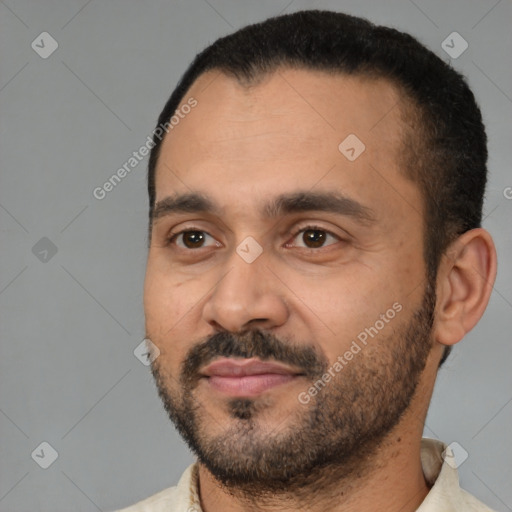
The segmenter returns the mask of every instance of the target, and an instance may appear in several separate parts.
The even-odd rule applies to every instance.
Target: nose
[[[225,330],[233,332],[242,332],[250,328],[270,329],[283,325],[289,316],[288,308],[284,299],[284,286],[268,267],[265,259],[259,258],[251,263],[245,261],[235,252],[224,267],[225,272],[215,287],[212,293],[204,305],[203,314],[204,320],[218,330]]]

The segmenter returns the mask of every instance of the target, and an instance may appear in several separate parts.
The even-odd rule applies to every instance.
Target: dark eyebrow
[[[312,211],[330,212],[350,217],[362,224],[370,224],[376,221],[375,212],[353,199],[335,192],[312,192],[311,191],[282,194],[263,206],[263,215],[269,218],[274,218],[288,214]],[[221,208],[212,200],[203,194],[193,193],[187,193],[167,197],[156,203],[151,216],[152,221],[173,213],[209,213],[219,215]]]
[[[213,201],[204,195],[196,193],[186,193],[188,194],[183,194],[166,197],[156,203],[151,214],[152,221],[155,221],[162,217],[175,213],[193,213],[197,212],[218,214],[220,209],[215,205]]]
[[[265,215],[270,218],[292,213],[296,213],[312,211],[317,211],[330,212],[350,217],[363,224],[369,224],[376,221],[376,217],[374,211],[353,199],[338,193],[330,192],[298,192],[290,194],[282,194],[265,206],[264,211]]]

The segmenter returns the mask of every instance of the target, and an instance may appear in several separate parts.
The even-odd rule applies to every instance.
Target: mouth
[[[206,380],[208,385],[213,389],[229,396],[242,397],[252,397],[279,386],[296,380],[306,375],[297,369],[277,362],[269,361],[262,361],[256,358],[244,359],[222,358],[215,361],[205,367],[200,373],[201,377]]]

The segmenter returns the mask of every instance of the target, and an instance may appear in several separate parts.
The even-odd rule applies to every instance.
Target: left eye
[[[298,238],[302,242],[302,246],[300,243],[298,246],[310,249],[314,249],[318,248],[338,242],[341,239],[329,231],[318,227],[313,226],[309,226],[298,231],[294,236],[294,240]],[[330,238],[335,241],[329,244],[326,244],[326,241]]]
[[[170,243],[176,242],[176,246],[186,249],[194,249],[201,248],[206,246],[205,242],[209,239],[214,242],[214,245],[216,245],[214,238],[206,232],[197,230],[186,230],[175,234],[169,238]]]

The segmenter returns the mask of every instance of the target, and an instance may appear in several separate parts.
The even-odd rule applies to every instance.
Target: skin
[[[318,71],[282,69],[249,88],[214,70],[199,77],[183,99],[194,97],[199,104],[164,139],[156,174],[156,202],[176,193],[198,192],[209,195],[220,207],[219,214],[175,213],[154,221],[144,291],[146,334],[160,350],[158,364],[165,369],[168,389],[177,392],[181,364],[190,349],[218,331],[240,332],[256,326],[281,338],[309,344],[332,363],[350,347],[350,342],[397,301],[404,310],[378,334],[383,337],[408,324],[423,298],[426,267],[423,257],[423,203],[420,189],[399,171],[403,128],[400,93],[386,81],[328,75]],[[496,252],[490,235],[484,229],[474,229],[461,236],[449,247],[440,264],[436,285],[437,300],[430,352],[412,402],[398,424],[371,456],[371,468],[360,478],[355,474],[336,487],[317,486],[312,502],[283,494],[272,500],[255,502],[223,487],[201,463],[199,475],[201,504],[205,512],[255,510],[376,510],[416,510],[428,492],[419,457],[422,430],[443,349],[461,340],[481,317],[488,302],[496,274]],[[279,194],[299,191],[338,191],[372,209],[376,221],[366,226],[347,216],[319,211],[290,214],[270,219],[261,214],[262,205]],[[269,404],[260,420],[265,427],[277,433],[290,427],[301,405],[296,398],[305,388],[304,381],[294,381],[265,392]],[[209,436],[221,433],[234,419],[228,414],[225,396],[199,385],[195,395],[205,418]],[[167,245],[168,235],[188,228],[208,233],[204,248],[187,250],[182,239]],[[301,229],[313,225],[334,233],[321,248],[306,249]],[[353,163],[340,153],[337,146],[350,134],[356,134],[367,148]],[[264,252],[249,265],[235,250],[248,235],[256,239]]]

